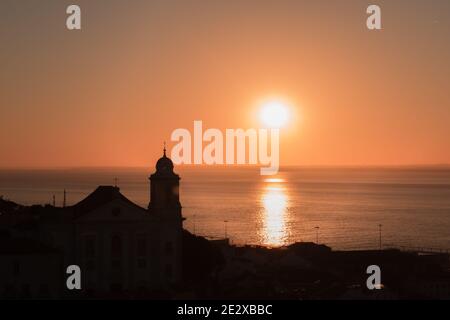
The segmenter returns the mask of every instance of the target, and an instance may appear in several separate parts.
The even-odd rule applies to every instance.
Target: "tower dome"
[[[166,156],[166,148],[164,143],[163,156],[157,161],[156,166],[156,171],[153,175],[160,176],[175,176],[174,169],[174,165],[171,159]]]
[[[156,171],[149,177],[150,181],[150,197],[149,210],[154,213],[164,213],[181,217],[181,206],[179,200],[179,183],[180,177],[174,171],[174,165],[171,159],[166,156],[166,149],[164,145],[164,152],[162,157],[156,162]]]
[[[162,157],[158,160],[156,164],[156,168],[157,172],[172,172],[174,168],[174,166],[172,160],[166,156],[166,151],[164,148],[164,153]]]

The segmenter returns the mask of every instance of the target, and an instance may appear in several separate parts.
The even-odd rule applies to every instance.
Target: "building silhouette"
[[[117,186],[100,186],[84,199],[72,206],[60,207],[48,206],[34,206],[28,207],[12,204],[10,210],[2,209],[0,220],[0,298],[61,298],[74,296],[97,297],[123,296],[138,297],[150,296],[156,292],[168,292],[181,279],[182,235],[182,216],[179,198],[179,177],[174,171],[173,163],[166,155],[164,149],[164,155],[157,161],[156,170],[150,177],[150,201],[147,209],[140,207],[125,197]],[[81,290],[68,290],[66,286],[66,268],[70,265],[78,265],[81,269]]]
[[[231,245],[228,239],[210,240],[190,233],[182,228],[183,220],[179,194],[180,177],[174,172],[174,164],[165,154],[156,162],[156,170],[149,178],[149,203],[147,208],[140,207],[125,197],[117,186],[99,186],[84,199],[72,206],[57,207],[50,205],[22,206],[0,197],[0,299],[75,299],[79,298],[124,299],[146,298],[201,299],[393,299],[403,298],[424,299],[450,299],[449,253],[401,251],[395,248],[380,250],[335,251],[323,244],[300,242],[275,249],[249,245]],[[366,267],[373,264],[379,265],[383,270],[382,291],[368,291]],[[77,264],[81,270],[81,290],[68,290],[66,267]]]

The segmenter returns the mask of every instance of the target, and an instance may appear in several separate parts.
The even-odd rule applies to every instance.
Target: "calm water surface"
[[[203,168],[181,167],[176,170],[181,176],[180,196],[183,207],[183,215],[187,218],[184,225],[190,231],[209,237],[229,237],[234,243],[276,246],[299,241],[318,241],[339,249],[374,248],[379,246],[379,227],[380,223],[383,244],[450,248],[450,168],[315,168],[291,167],[284,169],[276,176],[267,177],[259,176],[259,168]],[[54,193],[60,206],[64,187],[68,192],[68,204],[74,204],[90,193],[99,185],[112,185],[117,177],[119,187],[128,198],[144,207],[148,206],[149,196],[148,176],[154,168],[104,169],[11,170],[0,170],[0,195],[22,204],[50,203]]]

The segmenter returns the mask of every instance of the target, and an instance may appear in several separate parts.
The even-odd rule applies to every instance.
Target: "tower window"
[[[165,253],[168,254],[172,254],[173,252],[173,245],[172,241],[167,241],[165,244]]]
[[[137,255],[141,257],[145,257],[147,254],[147,242],[145,236],[139,236],[137,240]]]

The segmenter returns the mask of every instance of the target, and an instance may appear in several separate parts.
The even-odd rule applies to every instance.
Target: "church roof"
[[[109,202],[116,200],[120,200],[132,206],[142,210],[147,211],[145,209],[137,205],[127,198],[121,193],[119,188],[114,186],[99,186],[96,190],[89,195],[84,199],[76,204],[72,207],[75,213],[75,217],[89,212],[98,208]]]

